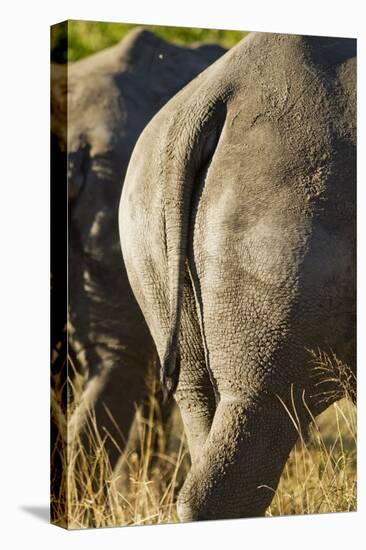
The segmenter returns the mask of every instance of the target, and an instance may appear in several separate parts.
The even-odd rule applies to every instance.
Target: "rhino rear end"
[[[156,345],[159,356],[161,361],[166,339],[162,333],[162,317],[164,326],[168,327],[168,305],[166,291],[167,264],[165,246],[165,234],[162,190],[156,179],[156,163],[158,132],[158,125],[154,123],[155,118],[145,129],[138,140],[131,158],[124,183],[119,209],[119,229],[122,252],[131,288],[142,311]]]

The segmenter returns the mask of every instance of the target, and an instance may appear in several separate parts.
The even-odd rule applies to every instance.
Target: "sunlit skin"
[[[316,379],[309,349],[332,352],[352,370],[355,366],[355,70],[355,40],[258,33],[248,36],[178,94],[158,114],[140,136],[130,162],[120,203],[120,228],[122,248],[130,283],[155,341],[161,364],[161,377],[167,396],[174,394],[181,411],[193,464],[178,498],[178,515],[182,521],[256,516],[263,515],[270,504],[288,456],[302,430],[337,397],[333,382]],[[290,411],[297,419],[297,426],[292,421]]]

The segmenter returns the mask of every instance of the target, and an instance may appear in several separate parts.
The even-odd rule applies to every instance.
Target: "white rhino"
[[[332,350],[341,362],[355,369],[355,314],[356,42],[350,39],[259,33],[250,35],[213,64],[164,106],[142,133],[133,152],[123,188],[119,215],[122,248],[130,283],[153,336],[160,359],[162,381],[168,395],[174,393],[183,418],[193,465],[178,498],[178,513],[182,520],[244,517],[262,515],[273,498],[283,467],[298,435],[286,407],[304,430],[313,415],[320,413],[339,395],[332,380],[320,380],[315,375],[308,350]]]

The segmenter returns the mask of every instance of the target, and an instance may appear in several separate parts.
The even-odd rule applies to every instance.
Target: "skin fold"
[[[119,219],[122,249],[130,283],[156,344],[161,364],[161,375],[167,395],[174,394],[184,422],[193,464],[178,499],[178,513],[182,521],[256,516],[263,515],[271,501],[284,465],[300,431],[306,429],[312,415],[320,414],[337,397],[333,382],[316,377],[310,351],[319,349],[333,354],[355,371],[355,312],[356,40],[262,33],[252,33],[184,88],[154,118],[139,138],[129,165],[120,204]]]
[[[52,132],[54,147],[59,155],[67,155],[69,244],[68,255],[68,332],[69,354],[76,371],[83,374],[85,382],[82,394],[68,423],[69,441],[84,430],[88,409],[94,408],[97,425],[102,434],[107,433],[112,436],[104,444],[113,468],[116,465],[128,436],[136,409],[147,395],[146,378],[148,370],[156,355],[155,347],[147,326],[129,284],[120,248],[118,228],[118,203],[129,159],[140,133],[157,111],[179,90],[226,51],[217,46],[178,47],[163,41],[148,31],[138,28],[129,33],[119,44],[67,66],[52,65]],[[67,133],[64,121],[67,114]]]

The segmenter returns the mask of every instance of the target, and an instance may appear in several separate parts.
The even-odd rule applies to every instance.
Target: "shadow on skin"
[[[23,505],[19,507],[23,511],[34,516],[39,519],[43,522],[49,523],[50,521],[50,510],[49,506],[43,506]]]

